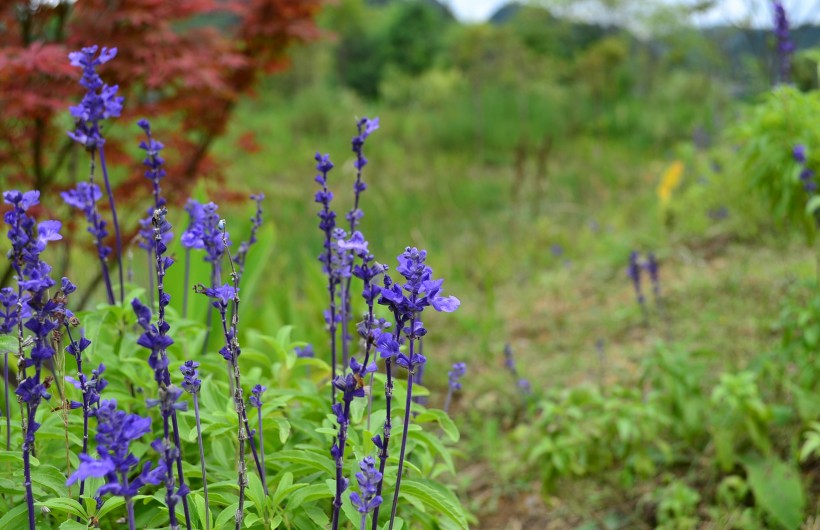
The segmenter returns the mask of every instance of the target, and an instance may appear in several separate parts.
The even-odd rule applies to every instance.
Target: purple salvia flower
[[[333,383],[334,388],[342,392],[342,398],[331,406],[339,426],[338,435],[331,448],[331,455],[335,461],[336,475],[336,490],[333,505],[333,514],[331,528],[334,530],[338,529],[343,492],[347,489],[348,482],[343,475],[345,451],[349,425],[351,404],[354,398],[363,398],[365,394],[363,383],[363,378],[366,374],[375,372],[377,368],[375,363],[371,363],[366,366],[357,362],[355,358],[351,358],[350,363],[351,372],[344,376],[337,376]]]
[[[136,476],[132,475],[141,462],[131,451],[130,445],[152,431],[150,418],[127,413],[118,409],[116,400],[104,400],[92,414],[97,419],[98,432],[95,438],[97,444],[98,458],[93,458],[84,452],[79,455],[81,465],[69,478],[66,484],[70,485],[79,480],[84,481],[90,478],[104,478],[106,482],[96,493],[101,497],[106,494],[124,497],[127,509],[129,529],[136,530],[132,498],[138,494],[143,486],[160,484],[168,475],[166,465],[162,460],[153,470],[151,462],[146,462]]]
[[[636,251],[631,251],[629,259],[629,263],[627,269],[627,275],[632,282],[636,295],[637,300],[642,312],[645,325],[648,325],[648,312],[642,288],[642,276],[641,272],[642,268],[639,258],[639,253]]]
[[[425,308],[430,307],[440,312],[453,312],[459,307],[460,301],[454,296],[441,296],[442,279],[433,279],[432,270],[426,263],[427,252],[419,249],[409,247],[397,258],[400,265],[395,269],[406,281],[401,285],[392,282],[391,278],[385,273],[384,284],[378,303],[387,306],[394,315],[396,326],[396,335],[386,349],[380,350],[382,357],[395,357],[396,364],[408,370],[407,388],[404,420],[397,478],[395,487],[389,528],[393,529],[404,464],[412,398],[413,378],[415,369],[426,363],[426,358],[420,352],[416,353],[415,349],[416,341],[428,333],[420,318]],[[401,331],[408,343],[408,351],[406,355],[397,349]],[[380,453],[380,471],[383,475],[386,456],[383,460]],[[386,449],[389,438],[386,426],[384,440],[384,446]],[[377,507],[373,519],[377,520]]]
[[[303,347],[298,346],[294,348],[294,352],[297,358],[315,358],[315,352],[312,344],[307,344]]]
[[[322,188],[315,193],[314,200],[322,206],[321,210],[317,214],[320,219],[319,227],[325,235],[325,240],[323,244],[324,250],[318,259],[323,265],[323,271],[328,277],[329,308],[325,318],[330,336],[331,364],[331,377],[334,382],[336,378],[336,327],[338,313],[336,303],[336,292],[338,283],[333,271],[333,260],[338,251],[338,245],[333,245],[339,238],[334,236],[336,214],[331,208],[333,194],[328,188],[328,174],[334,166],[327,154],[323,155],[317,152],[314,157],[317,163],[316,170],[319,172],[314,179]],[[335,403],[335,391],[331,389],[332,404]]]
[[[230,258],[229,246],[231,242],[229,233],[220,228],[221,219],[218,214],[218,205],[212,202],[200,206],[194,201],[189,201],[191,221],[190,225],[182,237],[182,242],[185,247],[205,250],[205,261],[211,264],[211,279],[210,286],[215,287],[221,283],[223,257],[227,254]],[[203,355],[208,344],[212,323],[212,311],[209,306],[206,318],[206,334],[203,344]],[[229,383],[233,385],[233,378],[229,375]]]
[[[36,413],[43,399],[49,400],[51,396],[41,378],[44,365],[55,355],[50,334],[59,327],[66,314],[64,306],[49,296],[49,290],[57,284],[51,277],[51,267],[39,257],[49,242],[61,239],[59,221],[43,221],[39,224],[27,214],[27,209],[38,203],[40,193],[30,192],[7,191],[3,195],[5,203],[11,205],[12,209],[4,214],[4,220],[10,227],[7,235],[13,247],[8,255],[16,274],[18,286],[17,300],[18,362],[21,369],[18,374],[19,383],[15,392],[19,400],[27,405],[23,421],[23,449],[24,473],[29,525],[30,530],[34,530],[36,524],[33,492],[31,486],[31,468],[30,459],[35,443],[35,435],[40,426],[36,421]],[[32,334],[33,344],[27,359],[23,350],[24,328]],[[33,368],[33,374],[27,373],[27,368]]]
[[[377,117],[371,120],[366,117],[357,121],[357,128],[358,134],[354,136],[351,143],[352,149],[356,156],[354,163],[357,173],[356,180],[353,187],[354,193],[354,205],[350,212],[347,213],[346,218],[350,225],[350,233],[354,232],[360,220],[363,216],[363,212],[359,207],[360,195],[367,189],[367,185],[362,179],[362,172],[368,161],[363,152],[364,145],[367,137],[379,128],[379,118]]]
[[[462,386],[460,380],[466,373],[467,367],[465,363],[456,363],[452,365],[452,369],[448,373],[448,392],[445,400],[444,409],[445,412],[449,412],[449,408],[451,403],[452,397],[454,393],[461,390]]]
[[[149,263],[151,263],[155,245],[154,241],[153,218],[154,212],[165,206],[166,200],[161,193],[160,181],[167,175],[163,166],[165,162],[160,153],[164,147],[162,143],[153,138],[150,123],[145,119],[141,119],[137,124],[146,133],[146,140],[140,142],[139,146],[146,154],[143,164],[147,168],[144,174],[152,183],[153,206],[147,209],[147,216],[139,221],[140,228],[138,246],[146,251]],[[173,233],[168,229],[163,235],[163,244],[169,245],[173,238]],[[153,307],[153,278],[149,275],[150,306]]]
[[[199,363],[188,359],[180,368],[183,378],[182,389],[189,393],[194,394],[198,393],[201,386],[202,381],[198,378],[199,374],[198,369]]]
[[[182,314],[183,318],[187,318],[188,303],[190,279],[190,268],[191,250],[202,240],[196,235],[202,231],[202,224],[204,220],[204,210],[201,204],[197,201],[193,199],[188,199],[185,209],[189,216],[189,220],[188,227],[180,238],[182,245],[185,249],[185,264],[183,294],[183,305]]]
[[[156,325],[152,323],[152,311],[136,298],[132,300],[132,305],[143,332],[138,340],[138,344],[151,351],[148,362],[154,373],[154,377],[158,387],[159,398],[148,401],[153,405],[159,405],[163,421],[164,438],[155,442],[155,447],[164,457],[169,471],[165,481],[166,495],[172,527],[176,526],[176,517],[173,511],[173,505],[181,498],[187,527],[191,527],[191,521],[187,498],[188,489],[185,483],[182,467],[181,448],[176,410],[185,410],[186,403],[176,403],[182,391],[171,384],[167,348],[175,342],[168,336],[170,326],[165,319],[165,309],[170,303],[170,296],[164,289],[164,280],[167,269],[173,265],[173,259],[166,256],[167,248],[165,235],[172,229],[168,220],[166,207],[155,210],[152,220],[154,231],[154,245],[155,269],[157,281],[158,309]],[[180,487],[175,492],[175,483],[173,475],[173,464],[175,460]],[[170,430],[173,425],[173,444]]]
[[[791,37],[790,30],[790,26],[785,8],[781,0],[773,0],[772,4],[774,20],[774,34],[776,39],[778,66],[778,83],[789,83],[791,79],[791,58],[795,50],[795,45]]]
[[[262,395],[267,389],[267,387],[258,384],[253,387],[249,401],[251,406],[257,409],[257,418],[258,424],[257,428],[259,435],[259,444],[261,461],[262,479],[263,484],[266,483],[266,472],[263,431],[262,414]]]
[[[180,368],[183,378],[182,388],[187,392],[191,394],[193,400],[198,443],[203,486],[205,505],[205,512],[206,530],[210,530],[210,516],[209,499],[207,483],[207,472],[205,463],[204,448],[202,437],[201,422],[199,409],[198,394],[201,386],[201,382],[198,371],[199,363],[188,359]]]
[[[807,159],[806,156],[806,149],[805,145],[799,144],[794,146],[792,153],[793,158],[797,163],[801,164],[805,164]]]
[[[101,167],[111,210],[116,241],[119,279],[120,285],[120,302],[124,302],[124,290],[121,237],[114,199],[108,175],[104,149],[104,138],[102,137],[100,125],[103,120],[119,116],[123,106],[123,98],[116,95],[119,87],[104,84],[95,69],[114,58],[117,52],[116,48],[103,48],[98,56],[96,45],[69,54],[70,65],[82,68],[81,84],[87,91],[79,105],[70,107],[70,112],[75,121],[75,127],[73,131],[68,132],[68,136],[85,147],[91,156],[90,182],[93,186],[95,152],[99,152]]]
[[[114,296],[107,264],[107,259],[112,249],[103,242],[107,236],[106,223],[100,215],[97,209],[97,202],[102,196],[102,192],[96,184],[85,182],[79,182],[75,188],[61,193],[62,198],[66,204],[82,211],[86,218],[88,225],[87,231],[93,236],[98,258],[100,263],[109,303],[114,304]]]
[[[238,336],[239,312],[240,303],[238,282],[239,278],[231,255],[228,251],[229,244],[225,221],[221,220],[217,222],[217,228],[221,233],[223,250],[227,255],[228,261],[231,268],[231,277],[233,285],[226,285],[221,288],[207,288],[200,284],[195,286],[195,291],[215,300],[212,305],[219,309],[225,343],[219,353],[228,361],[229,373],[232,377],[232,391],[234,406],[238,419],[238,431],[237,436],[239,444],[238,480],[239,486],[239,502],[236,521],[237,527],[241,526],[241,514],[244,508],[245,485],[247,480],[245,460],[245,441],[249,440],[257,471],[262,481],[264,493],[268,495],[268,489],[263,468],[256,447],[248,419],[241,383],[241,374],[238,363],[238,358],[241,352]],[[233,306],[230,324],[228,324],[227,311],[229,303]]]
[[[76,287],[65,276],[61,281],[61,293],[55,298],[61,300],[59,310],[64,312],[65,317],[61,319],[69,341],[65,351],[74,358],[77,366],[77,379],[67,376],[64,380],[79,390],[82,395],[82,402],[73,402],[69,404],[71,409],[82,408],[83,414],[83,440],[82,453],[88,454],[88,431],[89,417],[92,416],[93,407],[99,407],[100,399],[100,394],[107,385],[107,381],[101,375],[105,370],[105,366],[101,363],[98,368],[92,371],[92,380],[88,379],[83,370],[82,354],[92,343],[80,330],[80,340],[75,340],[71,331],[71,325],[79,325],[78,321],[73,323],[69,312],[65,306],[69,295],[76,291]],[[81,480],[79,497],[83,496],[85,489],[85,480]]]
[[[356,229],[364,214],[360,206],[360,195],[367,189],[367,185],[362,179],[363,170],[368,161],[364,154],[364,145],[367,138],[379,128],[379,118],[370,119],[365,117],[356,121],[357,133],[351,141],[351,147],[356,156],[354,164],[356,171],[356,180],[353,187],[354,195],[354,202],[352,208],[346,215],[351,237],[349,242],[339,241],[340,248],[347,256],[352,265],[351,253],[363,258],[369,255],[367,249],[367,243],[362,235]],[[343,367],[347,365],[349,356],[349,346],[352,338],[349,332],[349,319],[352,312],[350,290],[352,278],[348,275],[341,282],[341,290],[342,360]],[[367,364],[367,351],[365,360]]]
[[[353,505],[361,515],[361,520],[360,529],[364,530],[366,526],[366,522],[367,514],[377,508],[382,502],[382,497],[378,495],[378,486],[382,479],[382,474],[376,469],[375,458],[368,456],[363,459],[360,464],[360,472],[356,473],[356,477],[361,493],[353,492],[350,495],[350,500]]]
[[[809,194],[813,194],[817,188],[817,184],[814,179],[815,173],[812,169],[808,167],[808,160],[805,145],[799,144],[793,148],[792,154],[794,159],[802,168],[799,177],[800,180],[803,184],[804,190]]]
[[[82,68],[82,77],[79,83],[88,90],[79,105],[70,107],[71,116],[75,119],[75,130],[68,133],[69,137],[91,150],[98,148],[104,144],[100,129],[100,123],[105,119],[119,116],[121,112],[124,98],[116,96],[118,87],[105,84],[96,71],[97,67],[116,57],[117,48],[103,48],[97,57],[98,46],[92,46],[69,54],[71,65]]]
[[[526,378],[520,377],[516,364],[513,351],[511,346],[508,342],[504,347],[504,366],[512,375],[516,380],[517,387],[521,392],[525,396],[529,394],[531,390],[531,386],[529,382]]]
[[[236,255],[234,257],[234,261],[238,269],[240,280],[244,273],[247,255],[251,246],[257,242],[257,234],[262,222],[262,203],[265,197],[263,193],[250,195],[250,199],[254,201],[256,205],[256,210],[255,215],[251,219],[252,224],[249,239],[241,243]]]

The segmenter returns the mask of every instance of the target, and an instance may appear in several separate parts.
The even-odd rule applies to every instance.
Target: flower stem
[[[9,377],[8,352],[4,352],[4,368],[3,372],[4,382],[5,404],[6,434],[6,441],[7,451],[11,451],[11,427],[9,393]]]
[[[183,319],[187,318],[188,302],[189,296],[190,274],[190,270],[191,252],[190,248],[186,248],[185,255],[184,277],[183,294],[183,298],[182,315]]]
[[[401,445],[399,457],[399,461],[390,520],[389,525],[389,530],[392,530],[396,514],[401,481],[405,458],[407,437],[411,413],[412,397],[412,391],[414,379],[413,359],[414,351],[414,341],[412,337],[409,342],[409,368],[407,382],[407,387],[404,416]],[[412,321],[409,329],[413,329],[415,321]]]
[[[391,406],[393,387],[392,377],[391,358],[385,358],[385,365],[387,380],[385,384],[386,412],[386,417],[383,432],[382,447],[379,454],[380,463],[379,468],[379,472],[383,478],[379,482],[376,495],[381,497],[384,481],[384,472],[389,454],[388,449],[391,434],[392,420]],[[378,516],[380,509],[380,505],[374,509],[373,516],[372,530],[378,530]]]
[[[109,305],[113,305],[115,300],[111,283],[109,271],[106,258],[102,254],[104,243],[95,234],[95,242],[100,263],[102,275],[106,288],[106,293]],[[91,158],[89,173],[89,180],[91,185],[94,186],[94,179],[96,163],[95,162],[95,150],[90,151]],[[96,204],[96,200],[91,200],[91,206],[94,219],[99,219],[99,215]],[[149,268],[150,271],[150,263]]]
[[[28,443],[24,441],[23,453],[24,465],[25,488],[26,492],[26,500],[28,507],[28,518],[30,530],[36,530],[35,517],[35,511],[32,489],[30,457],[30,452]]]
[[[99,145],[100,162],[107,193],[112,213],[112,220],[115,232],[120,290],[120,303],[124,303],[124,285],[122,259],[122,247],[121,236],[115,204],[114,198],[111,187],[106,164],[103,145]]]
[[[207,477],[204,453],[204,449],[201,432],[201,428],[198,397],[197,393],[193,393],[193,399],[198,442],[204,495],[205,507],[205,514],[206,530],[210,530],[210,518],[209,501],[207,483]]]
[[[347,431],[349,422],[350,408],[351,401],[346,400],[344,406],[343,414],[345,419],[339,426],[338,445],[338,456],[335,463],[336,471],[336,492],[333,504],[332,530],[338,530],[340,511],[342,504],[342,493],[344,454],[347,437]]]
[[[258,409],[258,419],[259,441],[259,449],[261,460],[262,481],[267,495],[266,467],[265,464],[265,456],[263,434],[262,411],[261,412],[261,405]]]
[[[185,481],[182,466],[182,455],[176,410],[174,410],[171,417],[172,421],[174,443],[177,450],[176,458],[177,474],[179,478],[179,487],[184,489]],[[191,520],[187,496],[187,494],[181,496],[181,500],[186,521],[186,526],[187,530],[191,530]]]

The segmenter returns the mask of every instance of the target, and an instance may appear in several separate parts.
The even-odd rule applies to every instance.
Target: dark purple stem
[[[412,402],[412,390],[414,379],[413,359],[414,351],[414,340],[411,336],[409,343],[409,365],[407,383],[407,387],[401,446],[399,457],[398,472],[396,480],[389,526],[389,530],[392,530],[396,514],[397,508],[406,450],[406,444],[409,425],[409,421],[411,414],[410,410]],[[414,330],[415,318],[410,322],[410,329]]]
[[[201,469],[203,484],[205,507],[205,514],[206,530],[210,530],[210,516],[209,501],[207,485],[207,477],[204,453],[203,441],[202,440],[198,396],[194,392],[193,399],[197,432],[197,437],[199,449]]]
[[[179,434],[179,430],[176,410],[174,409],[171,417],[172,421],[174,442],[177,450],[176,463],[179,480],[180,484],[180,488],[184,488],[185,482],[182,466],[182,454]],[[182,503],[186,521],[186,526],[187,530],[191,530],[191,520],[187,498],[187,494],[181,496]]]
[[[101,253],[105,243],[95,236],[97,251],[100,262],[103,279],[106,287],[106,292],[109,304],[113,305],[115,302],[108,266],[106,260]],[[91,158],[89,180],[92,185],[94,185],[94,177],[96,164],[95,161],[95,150],[90,151]],[[96,205],[96,201],[92,199],[92,217],[99,220],[99,214]]]
[[[335,463],[336,467],[336,493],[333,504],[332,530],[338,530],[340,510],[342,505],[342,489],[343,477],[344,455],[349,421],[350,407],[351,400],[345,400],[343,413],[345,421],[341,423],[339,427],[338,444],[338,456]]]
[[[30,453],[27,442],[24,442],[24,449],[23,453],[24,463],[24,471],[26,496],[26,500],[28,507],[28,517],[30,530],[36,530],[35,517],[35,511],[32,489],[31,474],[30,457]]]
[[[7,452],[11,450],[11,437],[10,426],[11,422],[10,418],[9,387],[9,377],[8,356],[8,352],[4,352],[4,385],[5,399],[6,433]]]
[[[266,491],[267,489],[266,474],[265,455],[263,435],[262,410],[261,412],[261,405],[258,409],[258,419],[259,441],[259,449],[261,461],[262,481]]]
[[[385,467],[389,455],[388,448],[391,434],[392,422],[391,404],[392,398],[393,387],[391,365],[391,358],[385,358],[385,365],[387,380],[385,386],[386,408],[386,417],[383,432],[382,447],[379,454],[380,463],[379,470],[382,478],[379,482],[376,495],[381,496],[383,488]],[[378,530],[378,516],[380,509],[379,505],[374,509],[373,516],[372,530]]]
[[[105,158],[103,145],[99,145],[100,162],[107,193],[112,213],[112,220],[115,232],[116,245],[117,249],[118,272],[120,285],[120,303],[124,303],[124,285],[122,259],[122,248],[121,235],[116,211],[114,198],[110,184]]]
[[[87,392],[87,383],[84,378],[79,375],[83,373],[82,368],[82,353],[78,352],[75,358],[77,365],[78,378],[80,382],[83,402],[83,442],[82,453],[88,454],[88,421],[90,409]],[[77,345],[72,336],[69,324],[65,321],[64,326],[71,345]],[[85,485],[85,480],[80,480],[80,488],[79,497],[81,498],[84,493]]]

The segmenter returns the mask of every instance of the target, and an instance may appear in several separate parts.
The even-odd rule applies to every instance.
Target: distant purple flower
[[[205,248],[202,236],[204,231],[205,211],[203,205],[193,199],[188,199],[184,210],[189,214],[189,222],[188,227],[181,237],[182,246],[188,249],[194,248],[199,249]]]
[[[315,352],[312,344],[307,344],[303,347],[296,346],[294,349],[294,352],[297,358],[311,358],[315,357]]]
[[[453,364],[452,369],[448,374],[449,386],[453,391],[461,390],[462,386],[460,380],[466,373],[466,364],[462,362]]]
[[[100,122],[106,119],[119,116],[122,110],[124,98],[117,96],[118,86],[110,86],[104,83],[96,71],[97,67],[116,57],[117,48],[105,48],[97,55],[98,46],[92,46],[69,54],[71,65],[82,68],[82,77],[79,83],[88,90],[79,105],[70,107],[70,112],[75,121],[75,130],[68,133],[69,137],[91,150],[95,149],[104,143],[100,129]]]
[[[806,160],[806,149],[805,145],[798,144],[793,147],[793,157],[796,162],[800,164],[805,164]]]
[[[454,393],[462,389],[461,379],[466,373],[467,366],[464,362],[452,364],[452,370],[448,372],[448,392],[445,400],[444,411],[448,412],[452,397]]]
[[[75,188],[61,193],[65,203],[83,212],[89,225],[87,231],[94,236],[94,241],[97,248],[98,255],[101,260],[105,260],[111,252],[111,248],[105,245],[104,241],[108,234],[106,227],[106,223],[99,214],[96,207],[96,203],[101,199],[102,193],[97,185],[86,182],[79,182]]]
[[[531,392],[531,386],[528,380],[520,376],[515,361],[513,351],[511,346],[508,342],[504,347],[504,356],[505,358],[504,363],[505,367],[512,375],[516,380],[517,387],[518,387],[522,394],[527,395]]]
[[[262,224],[262,203],[265,197],[263,193],[250,195],[250,199],[254,201],[256,205],[256,211],[254,217],[251,218],[252,225],[250,235],[248,241],[243,241],[239,246],[236,256],[234,256],[234,261],[238,270],[239,277],[241,278],[244,272],[247,255],[252,245],[257,242],[257,233]]]
[[[352,209],[346,214],[346,218],[350,224],[350,231],[354,232],[359,221],[364,215],[362,211],[359,207],[359,201],[361,193],[367,189],[367,185],[362,179],[362,171],[368,162],[367,158],[364,155],[363,149],[367,137],[379,128],[379,118],[369,119],[365,117],[356,122],[358,134],[352,138],[352,150],[356,155],[356,159],[354,165],[357,171],[357,176],[354,186],[354,204]]]
[[[648,324],[648,312],[642,288],[642,273],[641,275],[642,266],[639,259],[639,253],[633,250],[630,254],[627,270],[627,276],[631,279],[636,295],[637,300],[643,314],[644,324]]]
[[[781,83],[789,83],[791,78],[791,57],[796,48],[790,33],[790,27],[786,11],[782,1],[778,0],[773,0],[772,2],[774,21],[774,33],[777,42],[778,80]]]
[[[551,254],[555,257],[559,257],[563,255],[564,251],[563,247],[559,244],[552,244],[550,248]]]

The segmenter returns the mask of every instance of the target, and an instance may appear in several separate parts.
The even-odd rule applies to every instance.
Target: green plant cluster
[[[253,529],[312,529],[329,527],[328,514],[335,490],[335,468],[329,450],[337,430],[326,399],[331,367],[321,359],[296,357],[293,348],[306,344],[291,338],[292,327],[284,327],[272,336],[251,329],[245,334],[240,364],[245,380],[268,386],[261,427],[252,419],[252,429],[263,428],[269,493],[266,497],[258,474],[249,472],[244,528]],[[233,409],[223,358],[213,354],[199,356],[206,330],[200,321],[185,320],[169,309],[169,320],[177,341],[168,351],[171,372],[176,374],[184,359],[197,356],[203,381],[199,397],[206,458],[212,529],[233,528],[236,503],[237,416]],[[90,479],[84,496],[78,499],[78,486],[66,487],[66,476],[79,465],[77,455],[82,444],[82,415],[79,410],[64,411],[57,407],[43,411],[31,476],[39,511],[38,528],[76,529],[94,527],[105,529],[120,528],[124,509],[122,497],[108,498],[98,507],[92,495],[104,480]],[[408,438],[408,475],[403,482],[396,528],[443,529],[467,529],[467,516],[452,488],[445,486],[455,474],[453,443],[459,439],[459,430],[443,411],[413,403],[415,417]],[[146,408],[145,398],[152,390],[153,380],[144,349],[138,347],[133,310],[117,306],[104,306],[77,315],[92,343],[87,358],[92,365],[104,361],[109,384],[103,397],[118,400],[119,406],[144,416],[157,415],[156,410]],[[0,451],[0,528],[22,528],[27,524],[20,451]],[[184,472],[192,491],[189,496],[194,528],[207,528],[193,407],[187,411],[179,413]],[[371,428],[365,424],[366,399],[353,405],[346,469],[357,469],[356,461],[374,453]],[[138,529],[160,528],[169,520],[162,490],[135,497]],[[80,391],[56,380],[52,404],[80,399]],[[350,489],[344,496],[342,527],[359,527],[360,515],[349,501]],[[374,395],[373,430],[379,429],[384,418],[384,396]],[[55,372],[58,377],[72,374],[72,361],[61,356],[55,360]],[[130,446],[138,459],[153,452],[146,441]],[[388,460],[387,483],[395,481],[398,452]],[[20,424],[12,422],[12,448],[21,444]],[[404,414],[403,405],[395,400],[394,418]],[[396,392],[404,392],[404,381],[395,380]],[[16,339],[2,346],[16,352]],[[384,383],[383,376],[376,376],[375,389]],[[394,429],[394,436],[401,436],[401,422]],[[177,504],[178,516],[184,521],[182,507]],[[428,395],[422,387],[416,395]]]
[[[632,493],[653,516],[659,529],[696,529],[709,521],[723,528],[749,529],[768,528],[796,529],[818,509],[809,503],[819,495],[809,473],[820,461],[820,358],[816,353],[820,343],[820,295],[804,300],[794,296],[786,302],[774,327],[783,337],[780,347],[750,358],[741,369],[714,370],[717,352],[694,351],[659,342],[645,357],[639,383],[629,386],[582,386],[552,391],[529,399],[520,423],[511,428],[493,463],[510,482],[538,479],[546,495],[556,494],[568,480],[589,477]],[[638,493],[646,482],[658,485],[651,493]]]

